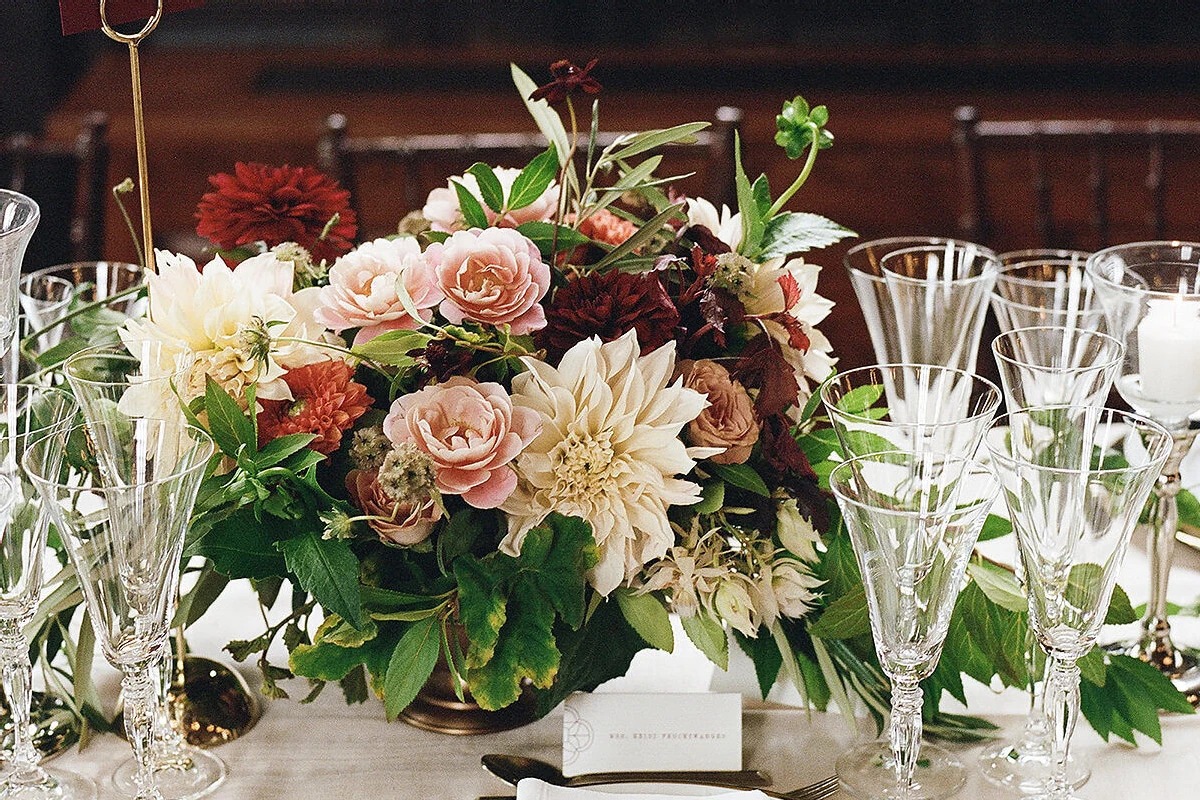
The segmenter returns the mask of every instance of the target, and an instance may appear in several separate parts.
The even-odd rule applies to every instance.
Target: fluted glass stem
[[[1027,671],[1028,688],[1030,699],[1029,711],[1019,744],[1019,753],[1044,752],[1050,733],[1043,707],[1044,699],[1044,689],[1050,663],[1044,657],[1031,628],[1027,628],[1024,658]]]
[[[10,786],[28,786],[42,783],[50,779],[39,765],[40,757],[33,743],[30,718],[32,666],[29,657],[29,646],[21,632],[19,621],[11,619],[2,619],[0,623],[0,655],[3,661],[2,673],[3,689],[8,700],[14,733],[14,745],[12,757],[13,770],[6,780]]]
[[[192,761],[185,749],[185,740],[174,726],[170,718],[169,693],[175,681],[176,671],[180,668],[168,641],[164,648],[164,655],[161,661],[152,668],[155,673],[155,684],[159,690],[158,702],[155,709],[154,720],[155,749],[154,758],[156,769],[191,769]]]
[[[1167,592],[1170,569],[1173,557],[1178,520],[1177,496],[1181,488],[1180,466],[1196,436],[1196,431],[1184,431],[1173,434],[1173,446],[1154,491],[1155,500],[1150,514],[1148,550],[1151,570],[1149,592],[1146,614],[1142,621],[1143,632],[1139,648],[1141,655],[1160,668],[1176,668],[1176,649],[1171,638],[1171,631],[1167,611]]]
[[[891,697],[892,711],[889,733],[890,743],[898,790],[905,796],[912,785],[919,754],[922,731],[922,716],[923,694],[919,684],[915,679],[906,676],[894,678]]]
[[[1049,798],[1069,799],[1071,789],[1066,772],[1069,743],[1074,731],[1079,712],[1079,689],[1080,671],[1075,660],[1054,657],[1052,663],[1044,697],[1046,716],[1051,728],[1051,755],[1052,771]]]
[[[154,709],[158,692],[155,679],[158,671],[146,665],[125,668],[122,686],[125,705],[125,726],[127,737],[132,745],[138,765],[135,782],[137,792],[135,800],[164,800],[154,782]]]

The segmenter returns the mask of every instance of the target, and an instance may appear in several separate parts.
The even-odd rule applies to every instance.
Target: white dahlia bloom
[[[702,197],[688,198],[687,214],[689,227],[697,224],[703,226],[736,253],[741,243],[743,234],[740,213],[732,213],[727,205],[722,205],[719,212],[711,202]]]
[[[169,360],[188,352],[194,354],[191,393],[202,392],[205,374],[213,378],[236,399],[242,399],[247,385],[255,383],[258,399],[289,400],[292,395],[282,376],[290,369],[328,358],[330,352],[311,343],[322,340],[327,331],[313,319],[318,289],[309,289],[293,294],[293,264],[271,252],[255,256],[230,269],[220,257],[215,258],[200,271],[189,257],[156,250],[157,274],[147,275],[150,311],[148,319],[127,321],[118,333],[133,353],[141,342],[160,342],[162,364],[144,366],[148,372],[170,368]]]
[[[704,394],[670,383],[676,359],[672,342],[640,358],[636,333],[632,331],[604,345],[596,338],[581,341],[567,351],[557,369],[536,359],[524,359],[529,371],[513,378],[513,405],[533,409],[542,417],[542,431],[515,460],[518,488],[501,507],[509,516],[509,531],[500,548],[511,555],[519,553],[525,534],[553,511],[582,518],[590,524],[600,551],[600,562],[588,575],[590,583],[604,596],[639,572],[641,565],[665,555],[675,538],[667,517],[668,506],[693,504],[700,500],[700,486],[674,476],[689,473],[696,464],[679,437],[681,429],[700,414],[707,403]]]

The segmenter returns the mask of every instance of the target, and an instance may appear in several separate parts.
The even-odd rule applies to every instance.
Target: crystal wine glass
[[[925,245],[906,248],[885,255],[881,261],[881,270],[891,299],[895,322],[894,334],[899,340],[902,362],[936,364],[974,372],[979,346],[988,306],[999,269],[999,262],[991,251],[969,244],[948,242],[945,246]]]
[[[906,360],[899,327],[890,290],[882,270],[883,257],[900,250],[922,246],[941,248],[960,244],[954,240],[938,237],[913,236],[877,239],[859,244],[847,251],[843,261],[864,316],[877,362],[882,363],[898,363]],[[979,253],[992,254],[992,250],[976,245],[972,245]]]
[[[995,477],[987,466],[973,459],[933,452],[888,451],[852,458],[836,466],[829,479],[849,532],[866,591],[872,634],[880,664],[892,682],[892,713],[887,741],[863,744],[843,754],[836,763],[839,780],[855,795],[866,798],[905,798],[912,800],[947,797],[960,789],[966,781],[965,767],[949,751],[921,744],[922,690],[918,682],[932,674],[940,657],[956,598],[963,584],[967,562],[998,489]]]
[[[10,770],[0,785],[0,798],[7,800],[64,800],[97,797],[96,782],[70,771],[42,768],[33,740],[30,644],[21,630],[34,616],[42,587],[48,520],[37,494],[19,468],[19,458],[32,442],[41,437],[61,437],[78,409],[71,397],[60,390],[34,386],[0,384],[0,518],[0,654],[3,686],[12,719],[14,735],[13,751],[8,756]]]
[[[40,219],[40,209],[33,200],[20,193],[0,188],[0,376],[2,384],[16,382],[16,354],[15,340],[18,330],[18,284],[25,252]]]
[[[1093,285],[1084,268],[1087,254],[1080,252],[1063,258],[1042,257],[1019,261],[1003,262],[990,300],[1001,331],[1027,327],[1056,326],[1089,330],[1104,330],[1106,323],[1104,310],[1097,297]]]
[[[1174,445],[1155,490],[1156,501],[1148,525],[1148,555],[1151,569],[1149,599],[1138,640],[1121,644],[1128,652],[1158,667],[1194,705],[1200,704],[1200,662],[1173,642],[1167,611],[1167,589],[1178,524],[1177,496],[1181,488],[1179,465],[1194,441],[1198,430],[1189,427],[1189,417],[1200,410],[1200,243],[1174,241],[1134,243],[1108,248],[1092,255],[1086,267],[1108,316],[1109,330],[1126,344],[1125,358],[1116,384],[1121,397],[1136,411],[1164,425],[1172,434]]]
[[[153,418],[182,422],[182,403],[190,398],[192,356],[167,351],[157,342],[134,343],[132,353],[125,345],[105,346],[85,349],[68,359],[63,369],[89,423],[116,419],[129,424],[130,419]],[[155,666],[158,673],[159,701],[155,710],[154,763],[159,790],[167,800],[189,800],[211,793],[227,776],[226,764],[216,755],[187,745],[182,736],[171,723],[167,696],[175,670],[169,643],[164,649],[164,662]],[[113,779],[117,788],[125,792],[134,791],[138,763],[130,758],[117,767]],[[97,438],[97,452],[102,461],[125,458],[126,449],[122,441],[109,443]],[[173,618],[178,596],[173,594],[171,600]]]
[[[1073,326],[1046,326],[1010,329],[993,340],[992,347],[1005,395],[1006,405],[1010,411],[1036,406],[1060,404],[1102,406],[1108,396],[1124,355],[1124,346],[1119,340],[1100,332]],[[1028,629],[1026,653],[1030,700],[1030,708],[1020,739],[984,749],[979,758],[981,770],[987,780],[1023,793],[1039,793],[1045,791],[1051,772],[1051,735],[1041,703],[1046,665],[1032,636],[1032,629]],[[1073,759],[1068,764],[1068,782],[1077,789],[1089,779],[1090,769]],[[1024,574],[1019,556],[1013,568],[1018,580],[1024,586]]]
[[[1067,770],[1068,747],[1079,714],[1079,660],[1093,648],[1105,618],[1116,579],[1136,521],[1171,449],[1171,435],[1159,424],[1138,415],[1090,406],[1052,406],[1019,410],[997,420],[997,434],[986,439],[993,465],[1000,477],[1023,562],[1031,628],[1051,662],[1044,699],[1051,735],[1050,781],[1043,796],[1063,800],[1071,796],[1071,782]]]
[[[920,364],[885,364],[852,369],[834,376],[822,386],[821,396],[845,455],[849,457],[887,450],[933,451],[968,456],[976,451],[1000,404],[1001,392],[996,386],[980,376],[950,368]]]
[[[179,572],[184,536],[202,476],[216,448],[203,430],[179,422],[143,419],[94,422],[70,429],[67,441],[83,443],[78,452],[73,446],[64,455],[62,442],[50,437],[38,440],[26,452],[22,462],[58,528],[81,585],[96,637],[107,660],[122,672],[126,732],[137,759],[136,800],[163,800],[155,781],[153,716],[157,698],[156,669],[163,657]],[[116,462],[97,450],[96,443],[124,439],[131,457]]]

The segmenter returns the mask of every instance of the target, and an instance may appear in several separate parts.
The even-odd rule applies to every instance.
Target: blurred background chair
[[[103,112],[91,112],[85,116],[77,136],[72,142],[51,141],[25,133],[10,134],[0,139],[0,185],[27,195],[39,204],[42,216],[24,261],[24,270],[29,271],[60,263],[102,260],[110,152],[108,140],[108,118]]]
[[[359,219],[359,237],[364,240],[395,232],[397,222],[408,212],[421,210],[430,189],[447,185],[447,179],[479,161],[501,167],[521,167],[548,146],[541,133],[489,133],[358,137],[350,135],[347,117],[339,112],[326,118],[326,128],[318,148],[319,167],[351,192],[351,201]],[[695,143],[674,145],[664,149],[664,163],[656,173],[664,176],[694,173],[677,187],[711,200],[719,208],[722,203],[736,206],[734,174],[734,136],[742,120],[742,110],[724,105],[717,109],[711,126],[695,135]],[[623,133],[602,131],[598,136],[598,146],[605,146]]]
[[[1196,237],[1195,216],[1181,210],[1194,199],[1200,173],[1200,121],[1151,120],[1055,119],[1000,121],[984,120],[974,106],[956,108],[954,140],[961,182],[959,236],[1001,250],[1036,246],[1093,250],[1123,241]]]

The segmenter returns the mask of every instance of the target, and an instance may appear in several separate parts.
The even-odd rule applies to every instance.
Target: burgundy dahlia
[[[566,59],[556,61],[550,65],[552,80],[546,84],[539,87],[528,96],[530,100],[544,99],[552,106],[560,104],[572,94],[579,90],[591,95],[599,94],[602,88],[600,83],[589,74],[599,59],[592,59],[586,66],[581,68]]]
[[[572,280],[555,294],[553,303],[546,309],[547,325],[534,336],[538,346],[546,349],[550,360],[556,363],[572,345],[594,335],[606,342],[613,341],[632,329],[636,329],[642,354],[649,353],[674,338],[680,319],[679,313],[655,273],[634,274],[612,271],[591,274]]]
[[[237,162],[234,174],[219,173],[208,178],[215,190],[204,194],[197,208],[197,233],[213,242],[221,249],[228,250],[261,241],[272,247],[287,241],[295,242],[309,250],[315,261],[332,261],[352,248],[357,229],[355,213],[349,206],[350,195],[338,183],[312,167],[276,167],[255,163]],[[329,225],[336,214],[337,222]]]

